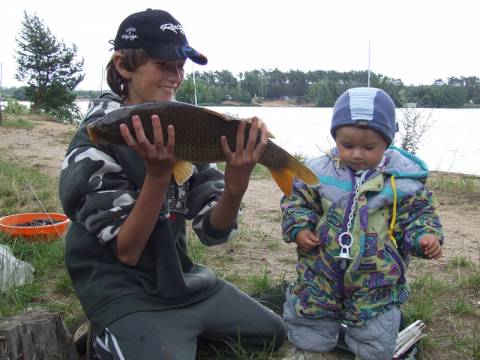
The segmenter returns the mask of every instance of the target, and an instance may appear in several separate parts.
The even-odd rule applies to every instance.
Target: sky
[[[206,55],[209,61],[206,67],[187,62],[185,72],[227,70],[235,74],[256,69],[289,71],[330,70],[340,71],[367,70],[369,66],[372,72],[401,80],[407,85],[431,84],[437,79],[446,79],[453,76],[480,76],[480,47],[478,41],[478,12],[475,5],[476,0],[341,0],[201,0],[124,1],[96,0],[71,1],[45,0],[16,0],[0,6],[0,31],[2,42],[0,53],[1,87],[22,86],[15,78],[17,45],[15,39],[19,34],[24,11],[31,15],[36,14],[57,38],[70,47],[75,43],[78,56],[84,59],[85,78],[76,89],[86,90],[106,90],[106,85],[102,78],[102,72],[112,54],[110,40],[114,38],[120,22],[129,14],[151,8],[165,9],[182,23],[190,45]]]

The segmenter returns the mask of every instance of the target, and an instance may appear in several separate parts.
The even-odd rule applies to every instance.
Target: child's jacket
[[[321,241],[320,246],[307,252],[298,250],[297,279],[287,293],[298,315],[313,318],[327,317],[341,319],[345,324],[358,325],[395,305],[400,305],[405,302],[409,294],[405,276],[409,255],[424,256],[418,242],[424,234],[434,234],[443,245],[442,227],[435,211],[436,198],[426,187],[428,172],[425,164],[412,154],[390,146],[385,153],[384,159],[377,169],[373,169],[359,190],[359,196],[350,231],[353,236],[353,244],[350,250],[351,260],[345,270],[341,269],[338,257],[341,248],[337,240],[339,235],[347,229],[348,217],[352,202],[355,177],[351,169],[340,164],[336,148],[328,155],[307,161],[320,180],[320,184],[313,189],[298,181],[294,185],[294,190],[290,198],[283,198],[281,203],[283,214],[282,228],[285,241],[292,242],[299,230],[307,228],[316,233]],[[396,215],[392,229],[396,241],[390,240],[388,232],[392,217],[394,193],[396,193]],[[394,187],[390,182],[394,175]]]

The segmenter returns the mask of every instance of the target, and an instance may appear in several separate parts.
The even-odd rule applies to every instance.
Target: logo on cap
[[[126,40],[133,41],[139,37],[140,36],[136,35],[136,28],[134,27],[130,27],[126,29],[125,28],[125,32],[121,37]]]
[[[183,28],[181,24],[177,24],[177,25],[171,23],[167,23],[160,26],[160,28],[162,31],[169,30],[177,34],[177,30],[182,34],[184,34]]]

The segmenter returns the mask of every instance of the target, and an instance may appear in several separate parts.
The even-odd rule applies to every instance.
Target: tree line
[[[277,69],[267,70],[261,70],[245,71],[235,76],[227,70],[189,74],[177,96],[177,100],[193,103],[195,94],[193,75],[195,79],[198,104],[218,104],[227,101],[236,101],[243,104],[250,104],[267,100],[283,99],[290,100],[299,105],[310,105],[322,107],[331,107],[339,96],[346,90],[353,87],[367,86],[368,71],[355,71],[343,72],[319,70],[304,72],[297,70],[283,72]],[[440,79],[435,81],[433,85],[407,86],[400,80],[372,72],[370,76],[370,86],[380,88],[390,94],[398,106],[403,106],[407,103],[414,103],[419,107],[447,108],[480,107],[480,78],[474,76],[464,77],[451,77],[444,81]]]
[[[218,105],[227,103],[245,105],[260,105],[263,101],[283,99],[295,104],[324,107],[331,107],[338,96],[351,87],[367,86],[368,71],[355,71],[343,72],[320,70],[304,72],[297,70],[283,72],[277,69],[260,69],[233,74],[227,70],[189,73],[176,96],[178,101],[202,105]],[[17,68],[16,79],[27,85],[17,88],[0,88],[2,98],[32,101],[32,111],[48,113],[65,120],[79,115],[78,107],[74,104],[77,97],[92,98],[99,95],[97,90],[84,91],[75,89],[84,78],[83,59],[78,58],[76,45],[69,47],[62,41],[58,41],[41,19],[24,11],[21,30],[17,38]],[[397,106],[403,106],[407,103],[415,103],[417,107],[449,108],[480,107],[480,80],[477,76],[459,77],[450,77],[444,82],[441,78],[430,85],[410,86],[404,85],[401,79],[396,79],[372,72],[370,76],[370,86],[381,88],[391,95]]]
[[[187,75],[183,84],[176,97],[178,101],[194,103],[196,89],[197,103],[203,105],[219,105],[226,102],[237,103],[246,105],[259,104],[263,101],[283,99],[291,101],[298,105],[311,105],[321,107],[329,107],[333,106],[335,99],[349,88],[363,86],[367,86],[367,71],[358,71],[342,72],[318,70],[306,72],[296,71],[282,72],[277,69],[273,70],[262,70],[245,71],[235,76],[228,70],[204,72],[197,72]],[[370,76],[370,85],[384,90],[392,96],[397,106],[403,106],[407,103],[415,103],[417,107],[444,108],[480,107],[480,78],[474,76],[466,77],[451,77],[444,81],[440,79],[435,81],[432,85],[407,86],[399,79],[395,79],[372,72]],[[2,92],[4,96],[20,100],[32,100],[28,93],[28,87],[3,88]],[[91,90],[75,90],[71,92],[77,98],[93,98],[99,95],[99,91]]]

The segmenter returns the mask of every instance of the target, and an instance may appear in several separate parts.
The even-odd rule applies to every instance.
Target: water
[[[430,170],[469,174],[480,175],[480,109],[417,109],[425,115],[431,111],[430,121],[432,125],[427,131],[421,141],[417,155],[425,161]],[[335,145],[329,131],[332,108],[272,107],[208,107],[217,112],[232,114],[242,118],[256,116],[266,123],[270,131],[275,137],[275,142],[293,154],[297,154],[308,157],[317,156]],[[83,112],[87,109],[87,102],[81,101],[77,103]],[[401,120],[401,111],[397,110],[397,117]],[[397,145],[399,141],[398,133],[396,137]]]

